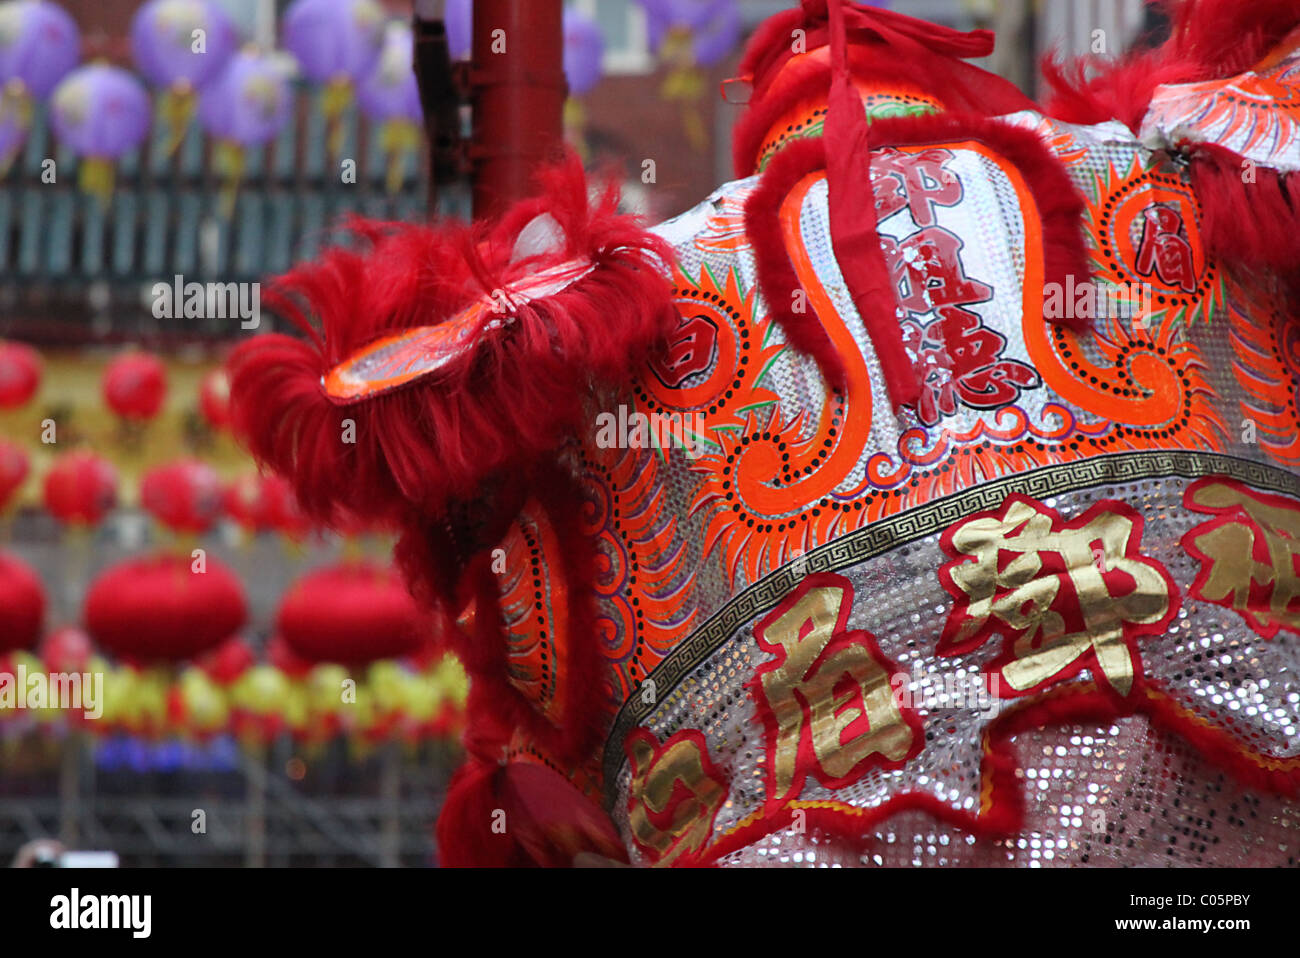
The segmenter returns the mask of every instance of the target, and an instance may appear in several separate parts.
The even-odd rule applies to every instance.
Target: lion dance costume
[[[742,62],[753,93],[734,140],[737,176],[692,210],[649,230],[620,213],[614,192],[592,202],[576,160],[545,173],[540,197],[476,227],[355,223],[362,247],[334,250],[280,280],[274,303],[306,336],[261,335],[231,358],[236,424],[258,459],[292,479],[304,507],[325,522],[379,521],[400,528],[399,565],[472,674],[467,764],[455,776],[437,829],[445,864],[568,864],[582,851],[636,864],[1295,864],[1300,853],[1300,225],[1300,13],[1292,0],[1189,0],[1174,8],[1171,40],[1118,62],[1048,67],[1053,96],[1043,107],[966,61],[990,53],[993,40],[834,0],[809,0],[760,27]]]

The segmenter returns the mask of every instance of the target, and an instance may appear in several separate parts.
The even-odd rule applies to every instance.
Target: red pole
[[[534,170],[562,143],[562,111],[567,92],[563,71],[562,0],[475,0],[473,20],[473,69],[471,75],[474,127],[470,155],[473,171],[473,204],[475,218],[497,212],[510,203],[530,195]]]

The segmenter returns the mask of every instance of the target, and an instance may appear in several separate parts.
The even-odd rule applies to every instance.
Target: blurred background
[[[262,329],[255,282],[315,256],[348,213],[410,221],[470,215],[467,149],[452,136],[431,156],[412,67],[412,0],[3,0],[0,4],[0,862],[33,858],[33,840],[114,853],[121,865],[424,865],[437,863],[431,825],[458,754],[467,681],[388,568],[389,539],[368,529],[324,536],[304,521],[283,484],[262,476],[229,436],[222,359],[230,345]],[[691,207],[731,176],[731,131],[740,109],[718,97],[750,32],[786,0],[570,0],[565,6],[566,138],[590,165],[624,173],[626,204],[659,221]],[[1136,0],[891,0],[895,10],[962,28],[996,28],[999,49],[984,65],[1035,94],[1036,62],[1045,51],[1118,53],[1153,26]],[[449,93],[442,107],[467,139],[473,124],[464,98],[473,14],[470,0],[417,0],[421,15],[445,17]],[[31,676],[103,677],[98,718],[34,695]],[[654,182],[643,180],[644,160],[655,160]],[[57,846],[35,857],[57,861]]]

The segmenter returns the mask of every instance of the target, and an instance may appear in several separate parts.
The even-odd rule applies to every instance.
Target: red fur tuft
[[[502,762],[473,757],[454,775],[436,826],[440,864],[449,867],[570,867],[579,853],[588,853],[626,863],[626,851],[608,815],[583,795],[559,773],[543,765],[522,761]],[[494,812],[504,813],[505,829],[497,829]]]
[[[1068,122],[1088,125],[1118,119],[1136,133],[1158,85],[1194,82],[1230,77],[1253,68],[1300,26],[1300,5],[1291,0],[1162,0],[1157,5],[1167,9],[1173,22],[1170,39],[1156,50],[1140,50],[1116,61],[1092,56],[1058,64],[1052,54],[1042,62],[1043,77],[1051,92],[1044,109],[1051,115]]]
[[[554,458],[566,439],[587,418],[592,387],[622,384],[675,324],[666,266],[672,254],[666,244],[617,211],[618,193],[612,186],[592,204],[579,161],[574,158],[541,176],[542,196],[517,206],[494,226],[427,228],[354,223],[369,244],[365,252],[334,251],[284,278],[269,298],[308,338],[266,335],[240,347],[230,361],[233,424],[260,461],[289,478],[305,510],[324,523],[344,525],[356,517],[398,525],[403,531],[396,559],[420,605],[438,615],[473,681],[473,722],[527,729],[535,741],[565,761],[586,753],[600,737],[596,610],[589,584],[596,575],[596,547],[580,530],[581,498]],[[554,725],[510,684],[505,629],[490,553],[528,497],[537,497],[556,530],[560,553],[552,573],[565,580],[569,629],[554,640],[563,649],[566,692]],[[390,392],[339,405],[326,394],[321,379],[335,364],[394,331],[446,322],[486,294],[575,259],[595,268],[559,293],[517,304],[504,325],[490,308],[466,336],[466,346],[436,372]],[[512,262],[520,230],[544,212],[560,227],[555,248]],[[449,623],[473,601],[476,612],[468,637]],[[343,424],[353,419],[355,443],[343,442]]]
[[[542,176],[543,198],[527,203],[530,212],[549,212],[564,230],[563,249],[510,264],[509,255],[523,217],[506,217],[506,228],[421,227],[354,224],[371,242],[364,254],[338,250],[283,277],[267,299],[307,335],[308,341],[277,335],[259,337],[235,351],[230,362],[234,427],[258,459],[291,480],[305,510],[322,522],[339,525],[353,510],[378,520],[397,520],[413,508],[426,517],[442,516],[455,500],[474,498],[493,476],[506,476],[550,452],[579,421],[588,384],[622,380],[666,332],[672,317],[665,267],[667,246],[617,210],[617,190],[608,188],[592,208],[580,162],[573,158]],[[506,329],[487,329],[487,315],[462,355],[431,376],[395,391],[342,407],[324,394],[320,377],[353,352],[395,331],[447,321],[477,298],[547,268],[577,257],[590,258],[597,270],[564,291],[521,306]],[[355,444],[341,441],[344,419],[355,422]]]
[[[500,832],[492,830],[492,811],[500,808],[497,795],[497,766],[479,761],[469,760],[458,769],[450,782],[445,800],[437,820],[436,833],[440,864],[445,867],[519,867],[529,864],[511,830]]]
[[[764,298],[792,346],[815,359],[831,387],[842,388],[847,380],[843,362],[816,313],[810,310],[796,311],[794,307],[801,285],[787,252],[779,218],[780,207],[785,197],[805,174],[825,167],[825,151],[821,138],[808,138],[791,143],[777,154],[746,202],[746,232],[753,246],[757,274]]]
[[[1282,174],[1266,167],[1255,166],[1250,183],[1243,177],[1244,159],[1239,155],[1216,144],[1185,144],[1191,160],[1191,178],[1202,209],[1201,231],[1209,253],[1239,276],[1268,272],[1288,279],[1292,298],[1300,294],[1300,173]]]
[[[1156,88],[1162,84],[1179,82],[1195,68],[1193,64],[1163,59],[1160,51],[1140,51],[1120,62],[1099,67],[1092,58],[1078,58],[1059,63],[1051,53],[1040,64],[1044,82],[1050,93],[1044,109],[1049,115],[1069,123],[1091,125],[1118,120],[1134,132],[1139,128]]]
[[[464,229],[394,226],[355,219],[348,225],[370,248],[364,253],[337,248],[277,279],[264,298],[268,308],[294,325],[306,338],[277,334],[259,336],[236,349],[229,360],[232,426],[256,458],[290,480],[305,511],[326,524],[345,524],[351,505],[361,503],[378,518],[391,518],[404,508],[401,489],[387,461],[391,449],[400,462],[404,449],[422,442],[418,427],[420,404],[414,391],[381,397],[364,406],[345,409],[332,403],[322,390],[321,377],[350,354],[388,333],[446,318],[470,302],[475,293],[465,254],[469,244]],[[342,443],[344,419],[356,421],[356,444]]]

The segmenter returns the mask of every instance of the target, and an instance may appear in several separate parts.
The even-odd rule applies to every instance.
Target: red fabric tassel
[[[843,7],[835,0],[829,6],[831,33],[832,84],[824,130],[826,156],[830,231],[837,262],[881,364],[888,392],[895,408],[917,403],[922,381],[904,345],[897,314],[896,298],[878,236],[873,187],[869,173],[870,157],[869,126],[849,71]]]

